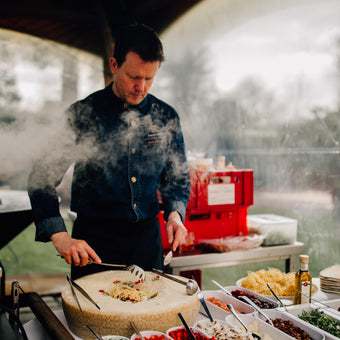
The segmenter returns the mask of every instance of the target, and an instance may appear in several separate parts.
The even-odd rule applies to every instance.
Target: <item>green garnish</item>
[[[153,298],[157,296],[158,292],[155,293],[148,297],[148,300]]]
[[[319,310],[319,309],[315,309],[308,312],[306,311],[302,311],[302,314],[298,317],[301,319],[337,337],[340,337],[340,321],[338,321],[334,319],[322,311]]]

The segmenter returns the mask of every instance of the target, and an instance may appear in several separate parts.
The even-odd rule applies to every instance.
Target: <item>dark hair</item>
[[[131,24],[120,29],[117,33],[115,40],[115,45],[113,55],[117,62],[119,68],[125,60],[127,53],[131,51],[137,53],[143,61],[148,62],[152,62],[159,61],[161,64],[165,59],[162,44],[155,31],[149,27],[143,24]]]

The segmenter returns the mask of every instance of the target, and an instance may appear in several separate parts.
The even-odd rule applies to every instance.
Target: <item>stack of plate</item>
[[[319,275],[320,279],[320,288],[323,292],[327,293],[340,294],[340,266],[339,264],[327,268],[321,271]]]

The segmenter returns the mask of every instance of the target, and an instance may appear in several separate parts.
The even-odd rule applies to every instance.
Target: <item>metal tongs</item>
[[[70,275],[67,275],[67,279],[69,283],[71,288],[72,294],[74,297],[81,312],[82,312],[82,308],[81,307],[77,296],[75,292],[74,287],[87,299],[93,304],[100,310],[100,308],[96,303],[83,288],[78,285],[75,281],[71,279]]]
[[[92,264],[104,266],[112,267],[116,269],[123,268],[121,269],[129,271],[133,274],[137,276],[140,280],[145,281],[146,275],[144,270],[140,267],[134,264],[128,266],[124,264],[119,264],[101,263],[97,263],[92,260],[92,259],[88,259],[88,264]],[[56,255],[62,258],[64,258],[62,255],[58,254]]]

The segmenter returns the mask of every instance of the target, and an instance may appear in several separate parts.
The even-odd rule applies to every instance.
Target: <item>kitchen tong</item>
[[[93,304],[100,310],[100,308],[96,303],[83,288],[76,283],[70,276],[71,275],[67,275],[67,279],[70,285],[72,294],[75,299],[80,310],[82,313],[82,309],[79,302],[78,298],[74,289],[75,288],[87,299]]]

